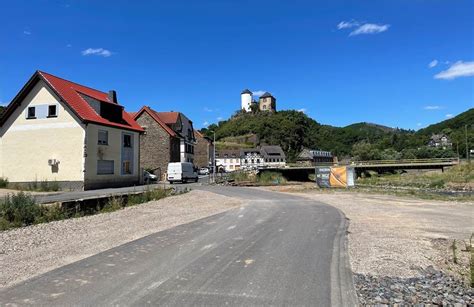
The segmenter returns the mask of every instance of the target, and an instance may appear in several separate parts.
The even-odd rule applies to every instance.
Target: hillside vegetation
[[[471,109],[453,118],[417,131],[392,128],[370,123],[358,123],[343,127],[335,127],[321,124],[301,112],[290,110],[281,111],[274,113],[259,112],[251,113],[238,112],[229,119],[209,126],[201,132],[210,136],[213,129],[216,133],[216,140],[221,141],[220,146],[224,147],[225,140],[234,140],[241,136],[255,134],[261,144],[281,145],[291,162],[304,147],[331,151],[340,158],[349,157],[361,160],[413,158],[421,158],[452,157],[457,156],[456,150],[458,146],[461,156],[465,155],[464,126],[468,125],[468,139],[470,144],[474,144],[474,130],[472,126],[474,122],[474,109]],[[451,137],[454,144],[452,149],[443,150],[430,148],[425,146],[433,133],[444,133]]]

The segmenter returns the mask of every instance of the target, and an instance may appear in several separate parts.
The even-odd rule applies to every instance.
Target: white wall
[[[87,153],[85,178],[88,183],[93,184],[109,183],[112,185],[113,183],[132,182],[139,179],[139,133],[122,129],[94,124],[88,124],[87,129]],[[125,133],[133,135],[133,141],[132,145],[133,153],[133,170],[132,174],[122,174],[122,134]],[[106,175],[101,175],[97,174],[97,160],[114,160],[114,174]],[[103,130],[108,131],[108,145],[98,145],[98,136],[99,130]]]
[[[39,81],[21,103],[0,129],[0,176],[7,178],[11,182],[26,182],[47,180],[52,181],[82,181],[84,177],[83,158],[83,152],[85,132],[83,124],[59,99],[47,86],[43,81]],[[29,106],[36,107],[56,104],[58,117],[46,118],[26,119],[26,113]],[[48,165],[48,159],[55,159],[59,161],[57,168]]]
[[[248,93],[243,93],[245,94],[241,94],[241,109],[243,109],[247,112],[249,112],[251,110],[250,108],[252,101],[252,95]]]

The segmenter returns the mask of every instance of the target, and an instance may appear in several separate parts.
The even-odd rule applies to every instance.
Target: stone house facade
[[[140,137],[140,164],[145,170],[150,170],[161,179],[164,179],[168,164],[171,162],[181,162],[180,151],[180,137],[167,125],[157,116],[155,111],[146,106],[136,113],[135,113],[134,117],[136,121],[146,132]]]
[[[207,167],[213,165],[213,156],[214,146],[213,141],[209,138],[200,133],[199,131],[195,130],[194,132],[196,140],[194,155],[194,162],[195,166],[200,167],[198,168]]]

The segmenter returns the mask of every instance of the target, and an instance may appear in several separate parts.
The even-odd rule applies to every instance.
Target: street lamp
[[[215,157],[216,159],[216,153],[215,146],[216,148],[215,141],[215,132],[214,130],[210,131],[213,133],[213,153],[212,166],[212,170],[213,176],[212,174],[213,180],[214,184],[215,182],[215,174],[216,162]]]

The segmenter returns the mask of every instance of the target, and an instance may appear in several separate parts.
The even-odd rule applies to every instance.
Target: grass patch
[[[277,185],[281,184],[285,184],[287,181],[283,176],[282,174],[278,172],[264,171],[259,174],[258,177],[257,181],[262,184],[277,184]]]
[[[391,186],[408,187],[424,189],[440,189],[461,190],[473,185],[474,181],[474,164],[465,163],[451,167],[443,172],[414,172],[398,174],[380,175],[373,175],[370,177],[356,179],[358,184],[362,184],[376,186]]]
[[[174,193],[172,189],[156,189],[152,190],[148,190],[140,194],[131,194],[109,198],[104,203],[99,203],[93,207],[82,207],[77,206],[73,208],[63,207],[56,205],[41,205],[36,203],[33,196],[24,192],[8,195],[0,202],[0,230],[4,230],[36,224],[83,216],[116,211],[126,207],[164,198]]]
[[[229,174],[229,179],[237,183],[252,183],[256,185],[274,185],[285,184],[287,181],[281,173],[272,171],[263,171],[257,174],[254,172],[247,172],[244,171],[240,172],[234,172]]]
[[[427,190],[417,189],[419,190],[411,189],[394,189],[383,187],[372,186],[368,187],[363,187],[357,186],[354,188],[348,189],[345,191],[352,192],[378,194],[392,195],[402,197],[411,197],[429,200],[454,201],[467,202],[474,203],[474,195],[470,194],[452,194],[433,191]]]
[[[60,187],[57,181],[51,181],[45,180],[39,181],[35,180],[34,182],[28,183],[28,184],[24,189],[24,190],[31,191],[43,192],[58,191],[60,190]]]
[[[9,182],[7,178],[0,177],[0,188],[7,188],[8,186],[8,184]]]

